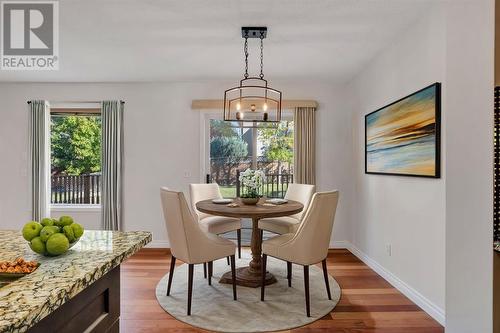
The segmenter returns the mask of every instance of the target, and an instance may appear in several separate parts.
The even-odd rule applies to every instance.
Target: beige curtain
[[[316,144],[316,126],[315,119],[316,109],[312,107],[297,107],[294,112],[294,183],[309,184],[315,185],[316,179],[316,175],[315,171],[316,165],[316,156],[315,152]]]
[[[43,218],[50,216],[50,148],[50,111],[49,102],[42,100],[34,100],[29,102],[30,108],[30,161],[32,217],[33,220],[39,221]]]
[[[123,225],[122,220],[122,186],[123,162],[123,124],[124,102],[118,101],[103,101],[101,105],[101,114],[102,124],[101,128],[102,140],[102,150],[101,154],[102,166],[102,189],[101,212],[102,222],[104,230],[122,230]]]

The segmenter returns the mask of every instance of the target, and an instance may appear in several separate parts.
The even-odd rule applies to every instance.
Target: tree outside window
[[[100,204],[101,144],[101,115],[71,115],[62,113],[51,115],[51,204]]]
[[[210,180],[219,184],[223,197],[236,197],[237,172],[250,168],[261,169],[266,173],[269,185],[269,190],[266,185],[265,193],[271,196],[281,196],[286,191],[287,185],[282,183],[291,181],[293,173],[293,121],[281,121],[277,127],[271,128],[240,128],[235,124],[221,120],[210,119]],[[278,182],[280,186],[278,191]]]

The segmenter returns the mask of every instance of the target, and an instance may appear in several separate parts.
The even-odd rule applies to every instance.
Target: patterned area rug
[[[310,266],[310,281],[311,317],[307,317],[305,313],[305,302],[303,284],[303,267],[298,265],[293,265],[292,287],[288,288],[286,276],[286,262],[268,257],[268,270],[277,278],[278,282],[266,287],[266,302],[260,302],[260,288],[237,287],[238,301],[232,301],[232,286],[228,284],[220,284],[218,281],[222,274],[230,270],[225,258],[214,263],[212,286],[209,286],[207,280],[203,278],[203,265],[195,266],[191,317],[186,315],[187,301],[187,264],[177,266],[174,273],[171,295],[167,297],[166,290],[168,274],[161,279],[156,288],[156,297],[162,308],[178,320],[199,328],[219,332],[265,332],[291,329],[311,323],[323,317],[331,311],[339,301],[341,293],[340,287],[333,277],[329,276],[332,300],[328,300],[324,282],[322,270],[315,266]],[[237,260],[236,267],[246,266],[250,260],[250,253],[243,250],[242,259]]]

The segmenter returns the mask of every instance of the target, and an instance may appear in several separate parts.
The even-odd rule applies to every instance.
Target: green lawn
[[[236,187],[234,186],[219,186],[221,193],[224,198],[232,198],[236,197]]]

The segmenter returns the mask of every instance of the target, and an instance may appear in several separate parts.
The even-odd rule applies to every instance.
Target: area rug
[[[165,275],[158,284],[156,290],[156,297],[161,307],[176,319],[196,327],[217,332],[264,332],[286,330],[309,324],[327,315],[338,303],[341,293],[340,287],[333,277],[329,276],[332,300],[328,300],[322,269],[316,266],[310,266],[310,283],[311,317],[306,317],[305,306],[303,272],[302,266],[293,264],[292,287],[288,287],[286,276],[286,262],[268,257],[267,270],[277,278],[278,282],[266,287],[265,302],[260,302],[260,288],[252,288],[237,286],[238,300],[234,301],[232,297],[232,286],[228,284],[222,284],[218,282],[221,275],[230,270],[225,259],[214,261],[212,287],[203,276],[203,265],[195,265],[192,305],[192,316],[186,316],[187,302],[187,265],[183,264],[175,268],[170,297],[166,295],[166,288],[169,274]],[[237,259],[236,267],[246,266],[250,260],[250,253],[243,250],[242,259]]]

